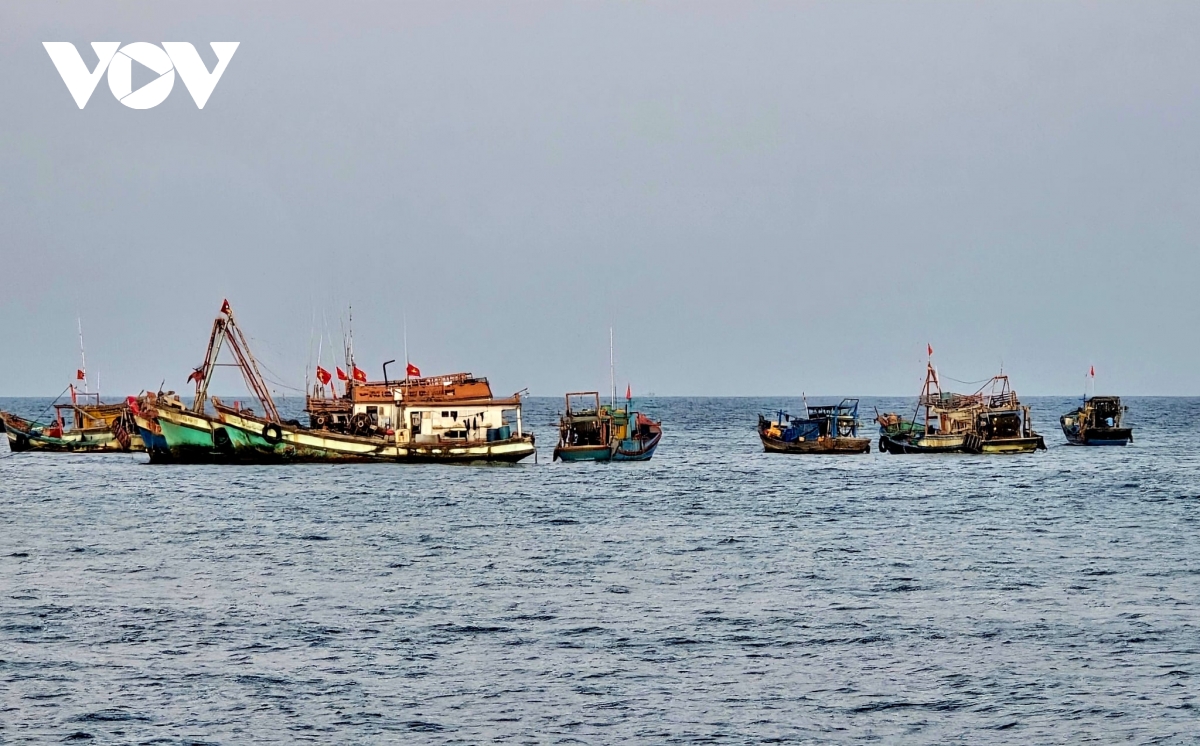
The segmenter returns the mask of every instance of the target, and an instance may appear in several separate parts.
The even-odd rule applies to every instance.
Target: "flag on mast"
[[[406,377],[421,377],[420,369],[416,366],[410,363],[406,363]]]
[[[1090,367],[1089,376],[1094,378],[1095,374],[1094,365]]]
[[[356,366],[352,366],[352,375],[354,380],[359,382],[366,383],[367,381],[367,373]]]
[[[933,350],[931,344],[927,343],[927,354],[930,358],[933,354]]]
[[[322,386],[327,385],[330,383],[332,377],[329,372],[319,365],[316,366],[316,378]]]
[[[350,379],[345,372],[339,367],[335,366],[337,378],[341,381],[347,381]]]
[[[631,385],[627,383],[626,397],[627,401],[632,399],[631,398]]]

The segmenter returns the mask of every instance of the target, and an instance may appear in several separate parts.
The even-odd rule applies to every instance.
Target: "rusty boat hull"
[[[847,437],[826,437],[813,440],[786,442],[781,439],[772,438],[760,431],[759,436],[765,452],[772,453],[795,454],[856,454],[869,453],[871,449],[871,438]]]

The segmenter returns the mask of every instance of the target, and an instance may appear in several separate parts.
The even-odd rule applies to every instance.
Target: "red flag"
[[[77,369],[76,380],[84,381],[86,377],[84,369]]]
[[[325,369],[318,365],[316,369],[316,376],[318,381],[323,385],[328,385],[331,380],[331,374]]]
[[[1094,366],[1092,366],[1091,365],[1089,375],[1092,377],[1096,376],[1095,375]]]
[[[136,415],[140,413],[140,410],[135,397],[131,396],[126,396],[126,403],[128,408],[132,414]]]
[[[927,355],[931,357],[933,353],[932,345],[927,343]]]
[[[231,313],[231,306],[226,298],[223,302],[220,313],[227,315]]]
[[[627,384],[626,397],[627,400],[631,400],[631,388],[630,384]]]
[[[352,375],[355,381],[363,382],[363,383],[367,382],[367,374],[356,366],[353,366],[352,371]]]
[[[188,376],[187,381],[189,383],[194,381],[198,384],[203,380],[204,376],[200,368],[197,368]]]
[[[349,379],[346,373],[339,367],[335,366],[337,378],[341,381],[348,381]]]
[[[421,375],[419,368],[411,363],[407,363],[406,374],[409,377],[420,377]]]

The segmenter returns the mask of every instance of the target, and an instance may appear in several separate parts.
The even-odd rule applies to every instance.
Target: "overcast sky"
[[[0,351],[0,395],[54,395],[78,366],[77,314],[83,318],[90,372],[113,394],[183,384],[202,359],[211,320],[226,296],[274,379],[300,387],[322,329],[340,346],[347,305],[353,304],[357,360],[376,378],[382,361],[402,357],[405,314],[411,359],[427,373],[467,370],[490,377],[499,394],[527,387],[537,396],[608,385],[608,332],[615,328],[618,386],[663,395],[916,394],[929,342],[945,375],[973,381],[1004,367],[1022,394],[1078,393],[1093,363],[1103,392],[1200,395],[1200,253],[1200,2],[778,3],[730,2],[10,3],[0,4]],[[90,41],[191,41],[212,67],[211,41],[242,42],[206,106],[199,111],[178,79],[170,97],[154,110],[128,110],[101,81],[86,108],[79,111],[41,43],[70,40],[94,66]]]

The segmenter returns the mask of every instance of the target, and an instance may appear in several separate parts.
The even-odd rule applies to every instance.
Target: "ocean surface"
[[[1126,448],[1066,447],[1056,418],[1078,399],[1031,400],[1050,450],[1024,456],[786,456],[762,454],[754,432],[756,413],[803,406],[797,400],[661,398],[634,402],[664,423],[665,437],[654,461],[637,465],[552,464],[556,399],[532,399],[524,420],[539,435],[540,461],[511,466],[150,466],[143,455],[0,454],[0,744],[13,743],[580,743],[1198,743],[1200,723],[1200,399],[1128,399],[1136,443]],[[37,415],[46,401],[0,399],[0,407]],[[862,413],[906,407],[912,399],[863,400]]]

